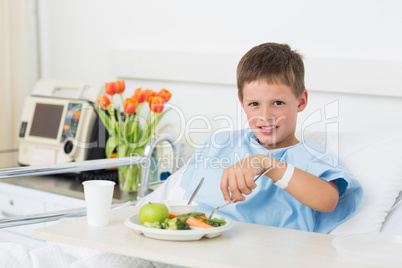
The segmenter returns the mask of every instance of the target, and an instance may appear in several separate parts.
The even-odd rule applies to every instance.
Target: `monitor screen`
[[[29,135],[32,136],[42,137],[46,138],[57,139],[57,135],[59,129],[64,106],[60,105],[45,104],[41,103],[37,103],[36,106]]]

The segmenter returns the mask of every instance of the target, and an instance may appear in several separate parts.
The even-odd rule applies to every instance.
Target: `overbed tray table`
[[[88,226],[85,217],[59,223],[33,231],[33,237],[40,239],[119,254],[136,257],[153,261],[188,267],[333,267],[365,267],[341,257],[331,243],[334,236],[240,222],[235,222],[230,230],[225,231],[221,236],[214,238],[205,238],[195,241],[168,241],[149,238],[135,232],[123,224],[125,219],[139,212],[139,207],[131,206],[118,209],[112,211],[110,223],[107,227],[94,227]]]

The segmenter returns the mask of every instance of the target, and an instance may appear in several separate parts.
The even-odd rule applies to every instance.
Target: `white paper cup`
[[[84,192],[86,204],[87,218],[87,224],[91,226],[106,226],[109,224],[111,207],[114,188],[115,182],[111,181],[103,180],[89,180],[83,182]]]

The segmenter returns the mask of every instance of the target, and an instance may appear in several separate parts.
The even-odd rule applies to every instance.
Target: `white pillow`
[[[382,226],[381,231],[382,232],[402,235],[402,191],[397,199],[397,201],[388,214]]]
[[[330,233],[335,235],[374,232],[380,232],[382,224],[402,189],[402,132],[381,133],[373,129],[373,132],[355,133],[332,133],[326,135],[322,133],[310,133],[305,135],[304,139],[314,139],[321,143],[339,155],[340,159],[362,185],[364,191],[362,202],[360,206],[350,219],[337,227]]]

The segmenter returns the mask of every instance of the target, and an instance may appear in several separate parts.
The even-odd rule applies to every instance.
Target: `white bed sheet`
[[[35,249],[30,250],[21,244],[11,243],[0,243],[0,267],[9,268],[9,267],[28,268],[91,268],[95,267],[100,268],[129,268],[133,267],[148,268],[153,268],[157,267],[162,268],[171,266],[159,263],[152,262],[141,259],[116,254],[108,253],[101,251],[53,243],[49,243],[45,246]]]

